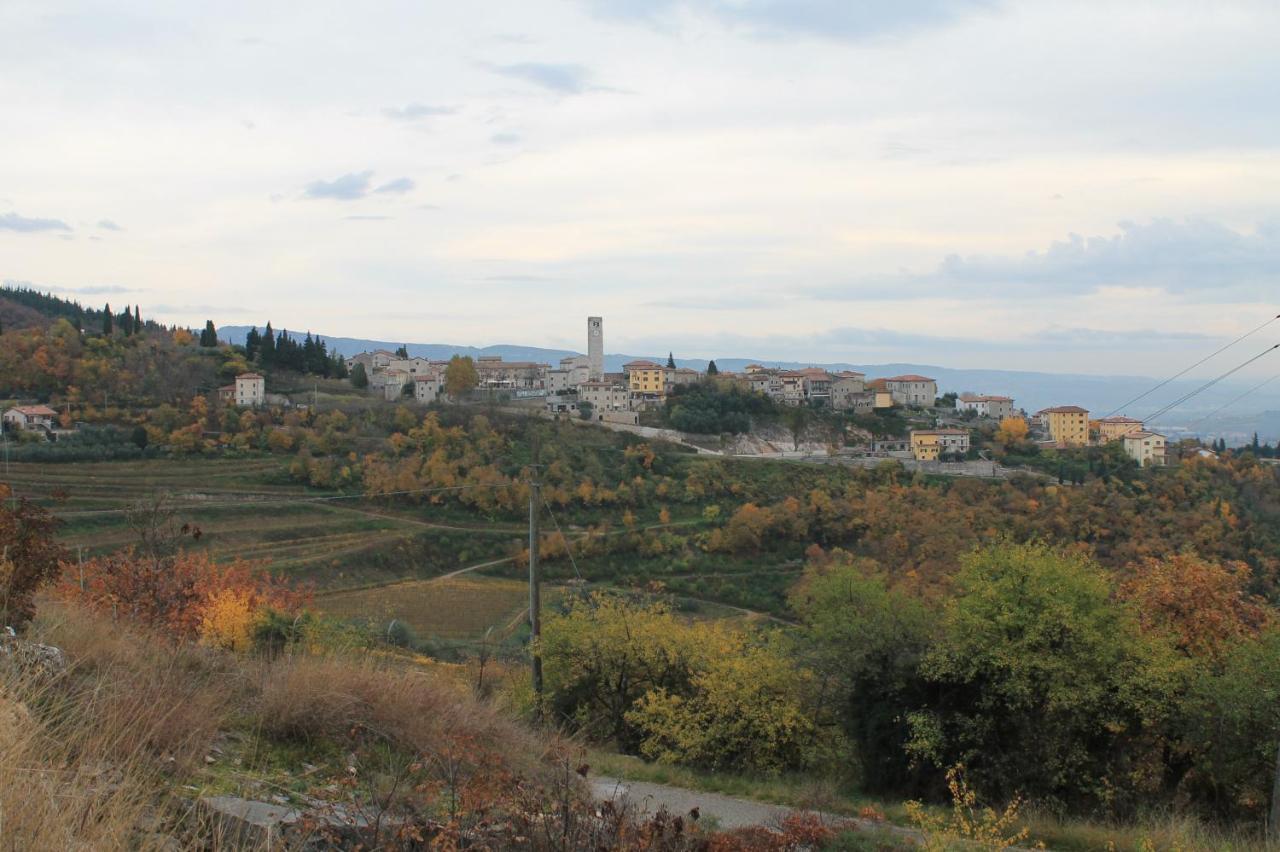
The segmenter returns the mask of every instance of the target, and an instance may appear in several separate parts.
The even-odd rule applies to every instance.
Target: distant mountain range
[[[940,393],[968,391],[1013,396],[1017,405],[1031,412],[1054,405],[1082,405],[1099,416],[1108,414],[1153,387],[1159,380],[1141,376],[1110,376],[983,369],[964,369],[912,363],[863,364],[783,361],[729,357],[715,359],[719,370],[739,371],[752,362],[787,369],[815,366],[831,370],[851,369],[866,373],[869,378],[918,373],[937,379]],[[1280,382],[1254,393],[1213,417],[1207,416],[1248,391],[1250,384],[1222,382],[1176,409],[1155,425],[1171,434],[1188,427],[1201,434],[1226,437],[1229,443],[1247,441],[1256,430],[1262,440],[1280,440]],[[506,360],[535,361],[555,365],[562,357],[583,354],[575,351],[514,345],[470,346],[451,344],[425,344],[318,335],[331,350],[347,357],[376,349],[394,350],[403,344],[412,356],[443,360],[457,354],[467,356],[499,356]],[[1142,418],[1205,383],[1204,379],[1174,381],[1120,413]],[[619,372],[625,362],[643,358],[665,363],[666,355],[613,353],[605,356],[606,371]],[[249,326],[223,326],[218,337],[231,343],[243,344]],[[706,369],[707,360],[676,358],[677,366]]]

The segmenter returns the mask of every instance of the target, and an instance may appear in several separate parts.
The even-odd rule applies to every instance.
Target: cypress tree
[[[259,349],[261,342],[261,337],[255,326],[252,326],[246,334],[245,345],[246,357],[250,360],[254,359]]]
[[[708,364],[706,372],[708,376],[713,376],[718,375],[718,368],[714,360],[710,360]]]
[[[109,302],[104,306],[103,317],[103,327],[102,331],[104,336],[108,336],[112,335],[114,331],[113,324],[113,316]]]
[[[676,369],[676,364],[674,360],[673,353],[669,351],[669,354],[666,366],[670,369]]]
[[[259,348],[259,360],[264,365],[268,365],[274,362],[275,358],[275,334],[269,321],[264,330]]]

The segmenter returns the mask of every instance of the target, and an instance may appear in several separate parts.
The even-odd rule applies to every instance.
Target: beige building
[[[937,397],[937,385],[935,379],[913,374],[907,374],[884,379],[885,386],[892,396],[894,402],[900,405],[926,407],[934,405]]]
[[[405,359],[393,358],[386,366],[380,369],[401,371],[413,377],[431,374],[438,371],[439,365],[432,362],[428,359],[416,357]]]
[[[1141,466],[1160,466],[1166,464],[1167,441],[1165,436],[1149,431],[1139,430],[1127,433],[1122,437],[1124,452]]]
[[[480,389],[540,389],[544,387],[546,378],[550,368],[547,364],[520,361],[506,362],[499,356],[480,356],[475,362]]]
[[[608,381],[589,381],[581,384],[577,387],[579,408],[584,403],[589,403],[594,414],[598,415],[607,412],[632,411],[632,394],[628,387]]]
[[[1144,421],[1124,416],[1113,416],[1100,419],[1094,422],[1101,443],[1109,443],[1119,439],[1131,432],[1142,431],[1144,427]]]
[[[429,404],[435,402],[443,395],[444,385],[441,374],[437,372],[433,374],[413,377],[414,395],[415,401],[421,404]]]
[[[1089,413],[1086,409],[1076,406],[1060,406],[1042,410],[1038,415],[1053,442],[1061,447],[1078,447],[1087,446],[1089,442]]]
[[[887,380],[883,379],[875,379],[866,383],[867,391],[873,394],[873,409],[880,410],[893,408],[897,401],[892,393],[887,386]]]
[[[686,368],[676,368],[671,375],[671,384],[676,386],[683,385],[695,384],[701,379],[702,375],[699,371],[694,369],[685,367]]]
[[[970,448],[970,436],[968,431],[961,429],[938,429],[934,430],[911,430],[910,441],[912,456],[918,461],[934,461],[943,456],[964,456]]]
[[[265,387],[265,379],[262,375],[250,372],[237,375],[234,384],[235,389],[234,396],[236,405],[242,407],[254,407],[261,406],[265,401],[266,396]]]
[[[978,416],[991,418],[997,420],[1013,416],[1014,410],[1014,401],[1011,397],[988,395],[962,394],[957,398],[956,407],[958,412],[975,412]]]

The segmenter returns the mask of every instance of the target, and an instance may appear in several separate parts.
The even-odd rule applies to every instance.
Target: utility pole
[[[540,452],[540,437],[537,427],[531,422],[531,434],[532,456],[529,504],[529,620],[531,630],[532,668],[532,683],[537,717],[541,719],[543,684],[542,661],[541,656],[540,579],[538,561],[539,540]]]

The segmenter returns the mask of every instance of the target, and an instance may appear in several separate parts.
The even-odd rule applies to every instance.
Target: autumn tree
[[[995,440],[1003,446],[1008,448],[1019,444],[1027,439],[1029,428],[1025,419],[1021,417],[1011,416],[1002,419],[996,432]]]
[[[449,396],[456,400],[477,386],[479,379],[473,358],[466,356],[454,355],[449,362],[445,370],[445,389]]]
[[[0,629],[8,625],[20,631],[34,615],[34,597],[39,589],[57,577],[61,561],[66,558],[66,551],[53,540],[57,521],[47,510],[23,499],[11,503],[9,487],[0,483]]]

